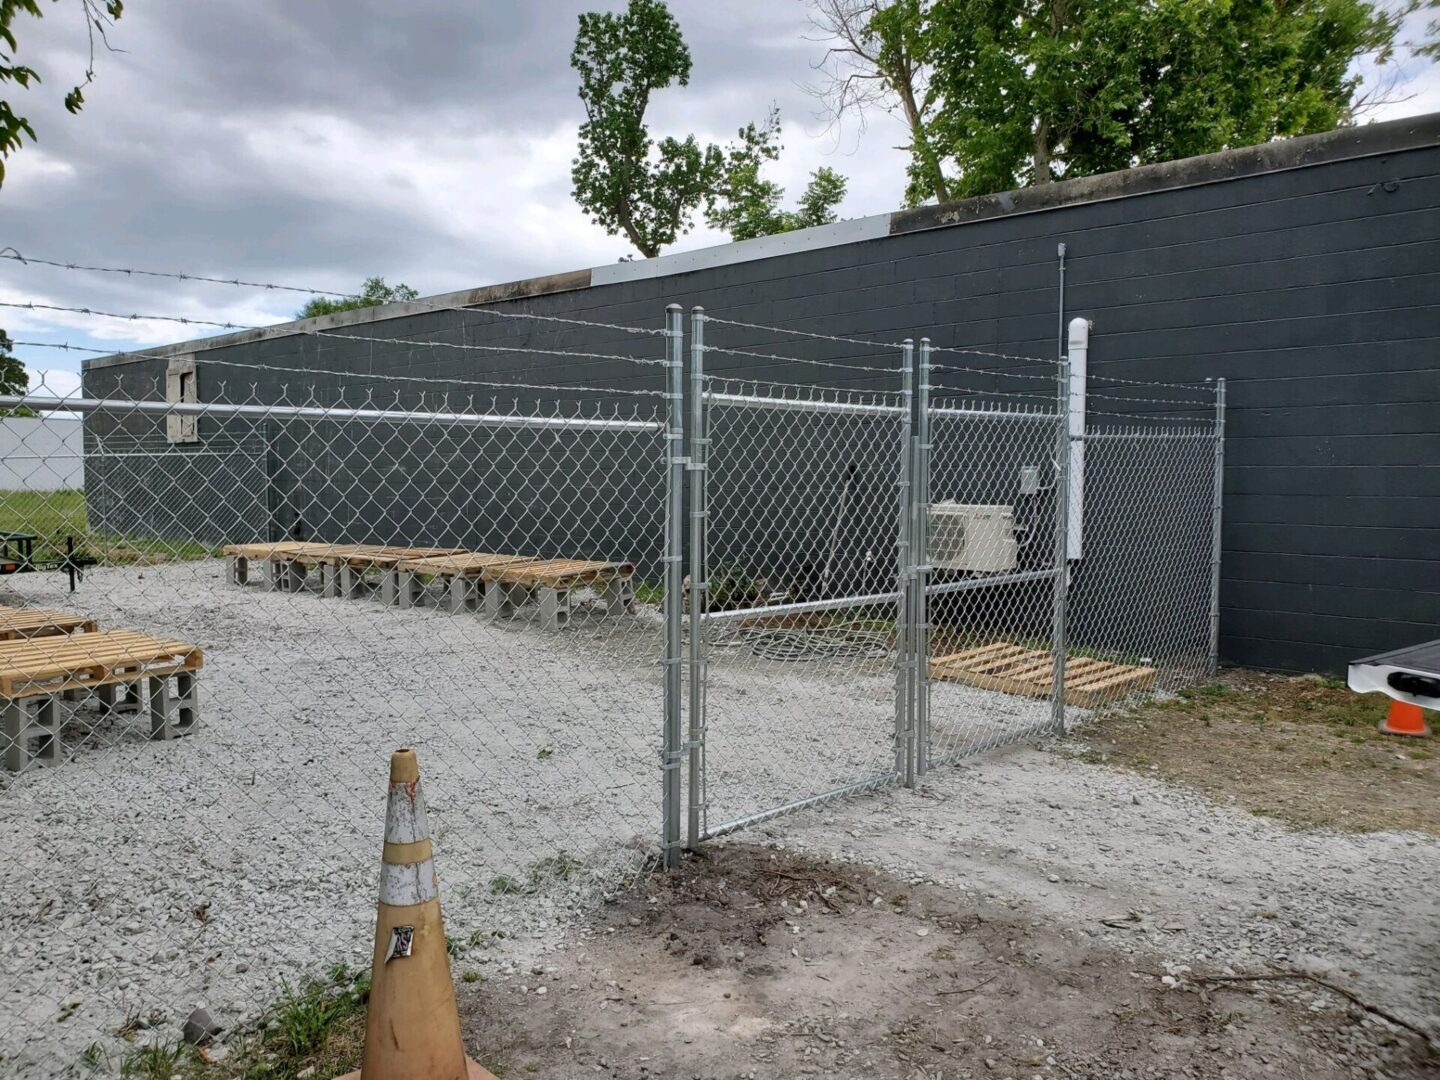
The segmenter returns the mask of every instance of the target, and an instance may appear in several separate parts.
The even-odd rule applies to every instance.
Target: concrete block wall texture
[[[771,238],[695,253],[455,294],[453,303],[659,328],[666,304],[698,305],[723,318],[886,342],[927,335],[937,344],[1051,358],[1057,351],[1056,245],[1068,245],[1066,315],[1092,319],[1091,375],[1187,382],[1222,376],[1229,381],[1221,598],[1221,660],[1281,670],[1338,671],[1352,658],[1436,636],[1440,619],[1440,116],[1399,121],[892,215],[882,229],[870,218],[820,238]],[[627,390],[660,390],[661,369],[606,359],[562,359],[428,347],[429,341],[661,357],[662,340],[603,329],[498,319],[485,314],[395,306],[303,324],[338,336],[314,337],[281,326],[172,348],[197,358],[201,401],[224,381],[273,401],[300,385],[354,403],[357,393],[430,399],[448,381],[461,397],[522,396],[474,383],[539,382]],[[240,493],[228,505],[252,527],[285,528],[296,506],[353,503],[346,486],[376,483],[361,467],[322,458],[323,438],[304,451],[272,432],[258,492]],[[856,390],[896,390],[899,376],[716,353],[706,356],[709,373],[753,381],[828,384]],[[895,369],[895,349],[846,345],[714,323],[707,344]],[[385,482],[411,492],[370,505],[351,532],[421,529],[446,515],[485,525],[485,506],[442,507],[422,483],[392,469]],[[165,361],[104,358],[85,367],[86,394],[162,384]],[[1009,389],[1013,384],[960,373],[940,373],[935,391]],[[607,405],[630,400],[618,394],[578,391],[558,396]],[[200,449],[225,425],[202,417]],[[1095,398],[1096,378],[1089,407],[1126,412],[1123,402]],[[443,380],[422,386],[374,379],[376,375]],[[643,536],[605,538],[642,547],[656,530],[651,520]],[[1004,361],[978,357],[975,367],[1002,368]],[[346,334],[407,342],[343,341]],[[458,535],[407,538],[468,543]]]
[[[78,419],[0,417],[0,491],[53,491],[84,488],[84,452],[82,442],[82,422]]]

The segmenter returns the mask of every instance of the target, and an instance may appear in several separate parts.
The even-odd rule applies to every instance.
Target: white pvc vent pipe
[[[1070,459],[1067,509],[1067,559],[1077,560],[1083,557],[1084,486],[1085,464],[1086,400],[1088,344],[1091,322],[1078,316],[1070,321],[1068,329],[1068,357],[1070,366],[1069,415]]]

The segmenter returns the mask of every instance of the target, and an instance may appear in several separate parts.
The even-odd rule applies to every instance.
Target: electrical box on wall
[[[953,502],[940,502],[931,506],[929,513],[929,534],[930,564],[934,569],[973,572],[1006,572],[1017,567],[1017,544],[1015,536],[1013,508],[1007,505],[961,504]]]

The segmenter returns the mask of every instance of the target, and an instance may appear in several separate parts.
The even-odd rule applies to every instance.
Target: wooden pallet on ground
[[[930,659],[931,678],[960,682],[977,687],[1011,694],[1040,698],[1049,697],[1053,688],[1053,661],[1049,652],[1024,648],[1008,642],[999,642],[957,653]],[[1130,693],[1151,690],[1158,675],[1153,667],[1124,664],[1080,656],[1067,656],[1065,664],[1064,695],[1067,704],[1084,708],[1100,705]]]
[[[131,630],[115,630],[0,643],[0,697],[15,698],[138,680],[146,677],[157,678],[178,672],[193,672],[204,666],[202,649],[182,642],[159,639]]]
[[[0,642],[29,639],[69,634],[76,632],[93,632],[97,629],[95,621],[83,615],[40,609],[22,609],[0,606]]]

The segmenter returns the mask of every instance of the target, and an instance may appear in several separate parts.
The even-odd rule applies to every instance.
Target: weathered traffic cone
[[[368,1016],[361,1070],[346,1075],[342,1080],[496,1080],[492,1075],[464,1054],[439,902],[438,881],[415,751],[403,748],[392,754]]]
[[[1429,732],[1423,710],[1420,706],[1396,700],[1391,700],[1387,717],[1378,724],[1380,732],[1395,735],[1428,737]]]

